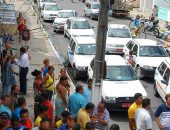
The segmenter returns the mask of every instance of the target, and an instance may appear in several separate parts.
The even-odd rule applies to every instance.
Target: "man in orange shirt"
[[[24,126],[30,129],[32,129],[32,122],[30,118],[29,117],[29,113],[27,109],[22,109],[20,112],[20,116],[21,120],[20,118],[20,123]]]

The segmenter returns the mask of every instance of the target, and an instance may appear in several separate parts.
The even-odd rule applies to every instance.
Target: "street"
[[[60,57],[60,61],[64,63],[67,58],[67,49],[69,41],[69,39],[65,38],[64,37],[62,32],[57,33],[53,31],[52,24],[52,22],[42,22],[44,28],[47,33],[48,33],[53,44]],[[160,98],[156,98],[153,94],[153,86],[154,80],[150,78],[146,78],[142,80],[141,81],[141,82],[143,85],[148,95],[148,96],[151,100],[152,111],[151,112],[153,119],[153,130],[157,130],[158,128],[154,120],[153,114],[155,111],[155,110],[160,103],[162,103],[162,101]],[[57,2],[63,10],[66,9],[72,9],[77,11],[79,17],[85,17],[83,11],[85,4],[79,1],[72,3],[71,0],[66,0],[60,1],[58,0]],[[119,124],[121,129],[123,130],[127,130],[128,128],[128,122],[127,113],[125,112],[114,112],[112,113],[111,114],[111,119],[110,124],[115,123]],[[128,25],[130,21],[131,20],[118,18],[109,17],[109,23],[119,24],[123,24]],[[97,31],[98,21],[92,20],[88,18],[87,18],[90,22],[93,27],[94,25],[94,29],[96,33]],[[74,83],[80,83],[84,85],[85,85],[85,80],[81,80],[79,81],[74,81]],[[71,78],[71,68],[68,68],[70,76]],[[38,12],[38,10],[35,11]],[[41,21],[43,21],[42,18]]]

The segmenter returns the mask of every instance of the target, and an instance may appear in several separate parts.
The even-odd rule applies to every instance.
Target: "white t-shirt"
[[[137,109],[137,111],[135,113],[135,117],[136,127],[137,129],[135,130],[141,130],[152,129],[152,119],[150,115],[149,111],[143,108],[141,108]]]

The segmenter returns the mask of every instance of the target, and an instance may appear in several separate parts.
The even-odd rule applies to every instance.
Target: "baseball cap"
[[[0,115],[1,119],[2,118],[10,119],[10,117],[8,113],[6,112],[1,112]]]

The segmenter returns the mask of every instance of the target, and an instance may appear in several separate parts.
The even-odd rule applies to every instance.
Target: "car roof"
[[[58,11],[61,12],[75,12],[75,10],[60,10],[62,11]]]
[[[96,44],[96,39],[93,37],[74,37],[74,38],[77,42],[79,44],[94,44],[92,43]]]
[[[123,24],[110,24],[109,23],[108,28],[122,28],[120,29],[126,28],[124,29],[129,29],[129,27]]]
[[[149,39],[134,39],[133,41],[139,45],[142,46],[159,46],[161,45],[157,45],[156,41]]]
[[[105,59],[107,64],[107,66],[112,66],[113,65],[117,66],[124,65],[128,65],[124,59],[124,58],[119,55],[105,55]]]

